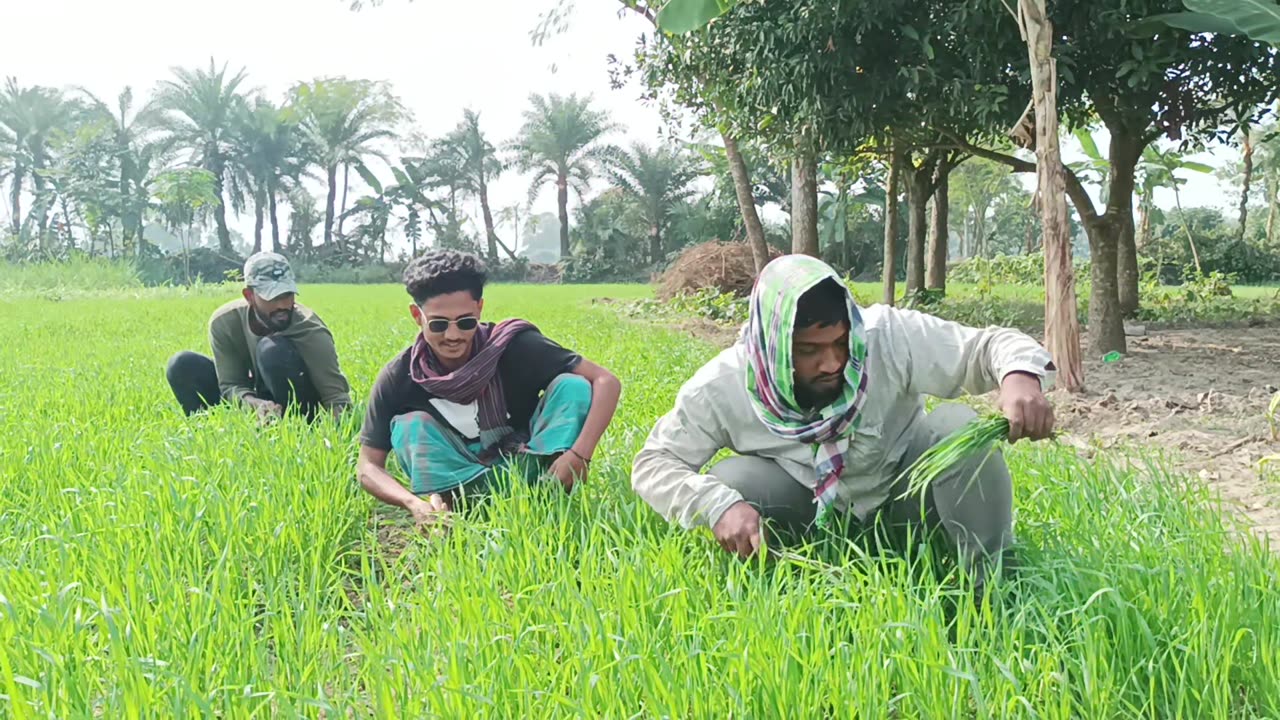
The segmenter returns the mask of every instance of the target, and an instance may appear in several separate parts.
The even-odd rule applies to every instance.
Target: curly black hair
[[[476,301],[482,299],[487,273],[484,262],[474,254],[451,250],[435,250],[427,252],[410,262],[403,274],[404,286],[416,304],[420,305],[432,297],[463,291],[469,292]]]

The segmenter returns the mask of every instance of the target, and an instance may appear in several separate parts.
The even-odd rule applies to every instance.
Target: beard
[[[275,332],[283,331],[291,324],[294,314],[294,309],[276,311],[268,314],[265,314],[255,308],[255,314],[262,325],[270,331]]]
[[[844,389],[844,383],[842,378],[841,381],[832,385],[816,385],[797,381],[795,388],[795,400],[800,407],[815,410],[824,408],[835,402],[840,396]]]

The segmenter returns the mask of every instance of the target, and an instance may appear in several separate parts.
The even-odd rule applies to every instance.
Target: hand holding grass
[[[1052,408],[1042,391],[1040,379],[1033,375],[1022,373],[1010,373],[1001,383],[999,406],[1004,416],[988,415],[974,421],[943,439],[921,455],[905,472],[908,478],[908,488],[899,499],[923,494],[933,482],[962,463],[979,454],[991,454],[999,441],[1016,442],[1022,439],[1041,440],[1053,437],[1054,417]]]
[[[571,449],[556,458],[547,471],[562,484],[566,492],[571,491],[576,484],[585,480],[589,473],[589,459]]]
[[[437,529],[446,529],[450,523],[451,507],[440,494],[432,493],[425,499],[419,498],[407,508],[419,530],[425,532],[431,532]]]
[[[1054,428],[1054,414],[1051,406],[1042,391],[1040,378],[1026,373],[1015,372],[1006,376],[1001,383],[999,407],[1009,424],[1008,442],[1014,443],[1022,439],[1035,441],[1047,439],[1052,436]]]

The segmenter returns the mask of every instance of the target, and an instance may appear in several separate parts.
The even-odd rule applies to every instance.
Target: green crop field
[[[177,349],[207,350],[207,314],[235,290],[131,291],[114,295],[0,300],[0,716],[16,718],[250,717],[647,718],[1272,718],[1280,716],[1280,558],[1226,524],[1203,490],[1152,460],[1103,456],[1089,463],[1064,446],[1012,449],[1024,570],[1017,586],[998,590],[999,603],[976,610],[960,584],[901,557],[863,558],[858,549],[829,539],[772,560],[742,563],[725,555],[708,535],[671,529],[629,490],[631,456],[684,379],[715,350],[659,326],[631,324],[591,298],[639,296],[645,289],[620,287],[497,287],[490,292],[489,318],[524,315],[556,339],[614,370],[624,381],[623,403],[586,485],[573,494],[525,485],[476,509],[445,538],[412,537],[402,512],[379,508],[353,480],[358,418],[309,426],[292,419],[262,430],[246,412],[224,409],[188,420],[181,415],[163,379],[164,360]],[[334,329],[343,366],[362,398],[377,371],[413,334],[402,288],[306,286],[303,297]]]

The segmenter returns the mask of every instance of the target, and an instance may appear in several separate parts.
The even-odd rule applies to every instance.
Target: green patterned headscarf
[[[836,495],[837,482],[843,470],[850,436],[858,424],[867,389],[865,333],[860,313],[851,295],[834,270],[819,260],[805,255],[787,255],[774,260],[764,268],[754,287],[750,303],[750,316],[743,340],[747,356],[745,382],[753,409],[758,419],[776,436],[813,446],[816,475],[815,501],[819,506],[817,516],[821,525]],[[833,279],[844,288],[850,325],[849,342],[849,359],[844,372],[845,382],[839,396],[828,406],[814,410],[800,407],[796,399],[792,344],[799,298],[826,279]]]

